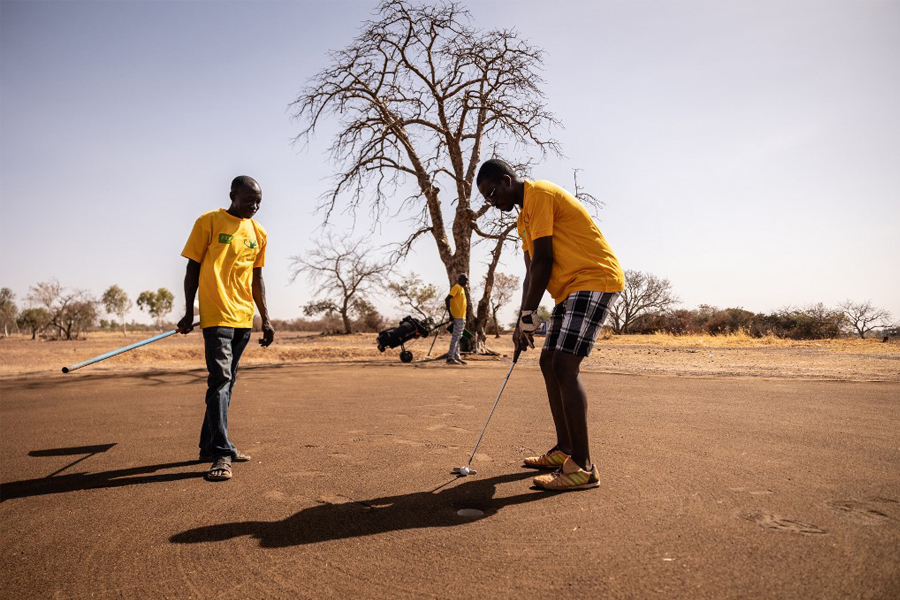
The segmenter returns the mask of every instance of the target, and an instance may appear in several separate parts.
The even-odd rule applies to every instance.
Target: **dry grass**
[[[827,339],[823,340],[793,340],[780,338],[770,335],[760,338],[749,336],[743,330],[738,332],[720,335],[688,335],[676,336],[664,333],[640,336],[613,336],[612,343],[625,342],[630,339],[638,338],[638,343],[656,346],[671,347],[744,348],[819,348],[834,352],[860,352],[884,354],[894,354],[900,352],[900,341],[885,343],[873,338],[864,339],[856,338]]]
[[[586,370],[644,374],[703,376],[731,376],[900,381],[900,342],[883,343],[873,339],[851,339],[796,341],[773,338],[754,338],[741,333],[717,336],[699,335],[677,336],[662,334],[649,335],[601,336],[592,355],[583,365]],[[265,349],[258,346],[256,333],[242,360],[243,365],[278,365],[317,362],[374,362],[397,363],[399,348],[381,353],[377,350],[374,334],[324,336],[316,334],[288,332],[277,335],[275,344]],[[33,341],[27,336],[13,336],[0,340],[0,377],[58,375],[61,368],[148,337],[146,332],[123,337],[120,333],[91,333],[86,341]],[[159,369],[204,369],[203,337],[196,332],[186,336],[174,336],[87,367],[82,372]],[[512,348],[509,335],[498,338],[488,337],[488,346],[503,355],[511,355]],[[412,341],[408,346],[417,361],[426,356],[432,339]],[[432,357],[446,353],[449,336],[443,335],[437,342]],[[528,352],[523,358],[523,364],[536,365],[537,352]]]

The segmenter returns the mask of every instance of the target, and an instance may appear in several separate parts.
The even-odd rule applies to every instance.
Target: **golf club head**
[[[462,477],[477,474],[477,471],[468,467],[455,467],[452,469],[452,473]]]

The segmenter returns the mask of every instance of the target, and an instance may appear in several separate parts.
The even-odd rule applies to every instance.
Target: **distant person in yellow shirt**
[[[240,358],[250,339],[255,303],[261,313],[263,337],[258,342],[265,348],[273,342],[274,334],[266,303],[263,270],[267,242],[266,231],[252,218],[261,205],[262,193],[259,185],[252,177],[240,176],[231,181],[230,207],[205,213],[197,219],[181,254],[188,260],[184,282],[186,313],[177,325],[184,335],[193,329],[195,295],[199,291],[200,325],[203,332],[207,368],[209,372],[205,414],[200,436],[200,460],[210,460],[212,464],[206,475],[209,480],[224,480],[232,478],[232,461],[248,461],[250,457],[238,451],[228,438],[228,412]]]
[[[464,286],[467,284],[467,276],[461,273],[458,277],[458,283],[452,287],[449,294],[445,300],[446,308],[451,320],[452,335],[446,361],[448,364],[461,365],[468,364],[460,359],[460,341],[465,325],[467,306],[467,299]]]
[[[524,467],[559,470],[533,479],[535,485],[548,490],[572,490],[599,486],[599,471],[590,458],[587,418],[587,397],[580,379],[580,363],[590,352],[605,318],[624,287],[624,273],[610,247],[583,205],[567,191],[547,181],[530,181],[521,179],[507,162],[499,159],[491,159],[482,164],[476,178],[477,187],[489,204],[505,212],[519,206],[518,231],[523,243],[526,271],[520,315],[513,337],[515,348],[523,351],[534,347],[533,334],[538,324],[535,313],[546,289],[556,302],[551,316],[540,362],[556,432],[556,444],[542,456],[524,458]]]

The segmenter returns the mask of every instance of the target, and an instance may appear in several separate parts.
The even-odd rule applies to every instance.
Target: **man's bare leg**
[[[570,457],[582,468],[590,468],[592,464],[590,459],[589,440],[587,421],[587,396],[580,379],[580,367],[583,357],[560,351],[552,353],[551,364],[551,370],[555,377],[562,408],[571,446]]]
[[[552,416],[556,430],[557,442],[557,448],[568,455],[572,454],[572,444],[567,424],[566,415],[560,389],[553,366],[555,351],[545,349],[541,351],[540,362],[541,369],[544,377]]]

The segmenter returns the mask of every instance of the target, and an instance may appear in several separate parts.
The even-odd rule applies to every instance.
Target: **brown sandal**
[[[225,456],[216,458],[207,472],[206,479],[210,481],[224,481],[232,478],[232,470],[230,457]]]

